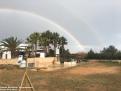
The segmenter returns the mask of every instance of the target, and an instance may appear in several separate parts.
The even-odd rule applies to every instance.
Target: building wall
[[[2,54],[2,59],[11,59],[11,51],[4,51]]]
[[[48,57],[44,58],[32,58],[28,59],[28,63],[34,63],[36,65],[34,66],[38,68],[41,67],[49,67],[47,66],[52,65],[54,60],[57,61],[57,59],[53,57]]]

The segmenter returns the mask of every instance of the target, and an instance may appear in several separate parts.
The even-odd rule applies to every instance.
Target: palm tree
[[[52,31],[51,33],[48,29],[48,31],[41,33],[40,40],[40,45],[44,47],[47,52],[48,54],[49,52],[49,46],[51,43],[52,35]]]
[[[65,49],[64,46],[65,45],[67,44],[67,39],[64,37],[62,36],[61,38],[60,35],[56,32],[54,32],[52,33],[51,42],[54,47],[55,54],[56,56],[56,49],[58,46],[62,48],[60,49]]]
[[[33,48],[34,52],[35,50],[35,55],[36,53],[38,44],[40,36],[40,33],[39,32],[35,32],[31,34],[30,35],[27,39],[27,42],[31,44]]]
[[[62,37],[59,38],[59,42],[60,46],[62,46],[64,49],[64,45],[67,45],[67,39],[66,38],[62,36]]]
[[[42,47],[47,48],[45,47],[49,46],[49,44],[48,40],[46,36],[41,35],[39,39],[39,45]]]
[[[52,35],[52,38],[51,42],[54,47],[55,54],[56,56],[56,48],[59,43],[59,39],[60,41],[59,37],[60,35],[56,32],[55,31]]]
[[[2,41],[1,40],[2,46],[6,47],[8,51],[11,51],[12,55],[12,57],[15,57],[15,55],[18,45],[22,42],[16,38],[18,37],[12,37],[14,36],[10,37],[9,37],[5,39]]]
[[[60,61],[61,62],[63,63],[64,61],[65,55],[66,57],[67,52],[64,47],[64,45],[67,45],[67,39],[66,38],[62,36],[62,37],[59,38],[60,51],[60,58],[61,56]]]

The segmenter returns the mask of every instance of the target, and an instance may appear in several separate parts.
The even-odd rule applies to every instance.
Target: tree
[[[63,64],[64,61],[71,61],[71,55],[69,49],[63,49],[61,46],[60,51],[60,60]]]
[[[95,54],[93,50],[91,49],[88,53],[86,57],[88,59],[94,59],[95,58]]]
[[[61,47],[61,49],[65,49],[64,46],[65,45],[67,44],[67,39],[66,38],[62,36],[60,38],[60,35],[56,32],[52,32],[48,30],[46,31],[41,33],[35,32],[30,35],[27,39],[27,42],[34,46],[35,52],[37,50],[37,46],[39,46],[45,50],[47,51],[45,52],[49,53],[46,55],[49,55],[50,50],[51,52],[50,56],[51,55],[53,55],[53,51],[51,50],[54,50],[54,54],[57,54],[55,53],[56,51],[57,46]]]
[[[6,47],[8,51],[11,51],[12,55],[12,57],[15,57],[15,55],[18,45],[22,42],[16,38],[18,37],[9,37],[5,39],[1,42],[2,44],[2,46]]]
[[[36,56],[37,47],[39,43],[40,33],[39,32],[35,32],[31,34],[30,34],[28,38],[27,37],[27,42],[31,44],[33,48],[34,52],[35,50],[35,54]]]
[[[119,50],[114,47],[116,46],[110,45],[109,47],[105,48],[101,51],[99,52],[101,53],[96,53],[92,50],[89,51],[86,58],[91,59],[105,59],[112,60],[117,59],[121,59],[121,51],[117,51]]]
[[[59,45],[63,47],[64,49],[64,45],[67,45],[67,39],[66,38],[62,36],[62,37],[59,38]]]
[[[60,51],[60,56],[62,60],[67,56],[68,57],[70,54],[69,50],[65,50],[64,45],[67,45],[67,39],[66,38],[62,36],[62,37],[59,38]],[[68,58],[66,58],[66,59],[67,59]]]
[[[101,52],[102,57],[105,59],[115,59],[118,52],[118,51],[115,47],[111,45],[112,46],[107,47],[109,48],[104,48]]]
[[[53,32],[52,35],[51,42],[54,47],[55,54],[56,56],[56,50],[58,43],[59,45],[59,42],[60,38],[59,40],[60,36],[57,32]]]
[[[46,50],[48,54],[49,52],[49,45],[51,44],[52,38],[52,31],[51,33],[48,29],[48,31],[41,33],[41,35],[39,39],[40,46],[43,46]]]
[[[57,47],[57,45],[59,42],[59,36],[60,36],[57,32],[53,32],[52,35],[52,40],[51,41],[54,47]]]

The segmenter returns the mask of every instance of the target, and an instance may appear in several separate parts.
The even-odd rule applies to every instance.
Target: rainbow
[[[74,36],[66,29],[61,26],[55,22],[51,20],[41,16],[39,14],[32,12],[22,10],[10,9],[9,9],[4,8],[0,9],[0,14],[1,12],[14,13],[26,15],[32,15],[30,16],[35,17],[43,21],[47,22],[47,23],[52,25],[56,27],[61,31],[69,36],[77,45],[77,47],[81,48],[79,49],[83,51],[85,50],[84,44],[83,46],[81,43],[74,37],[76,36]]]
[[[80,21],[80,23],[81,23],[87,27],[85,28],[89,28],[87,30],[94,35],[99,44],[100,45],[104,45],[104,40],[102,36],[102,35],[99,34],[97,30],[96,32],[96,30],[92,25],[87,22],[86,21],[86,20],[77,13],[76,13],[72,11],[67,7],[66,8],[63,4],[59,4],[63,6],[61,7],[63,7],[67,10],[68,10],[70,14],[74,16],[76,19]],[[87,48],[86,45],[85,48]],[[91,36],[90,35],[90,37],[91,37]],[[91,47],[91,46],[90,45],[90,47]]]

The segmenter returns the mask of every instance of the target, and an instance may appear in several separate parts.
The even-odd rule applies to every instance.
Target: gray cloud
[[[120,43],[121,25],[121,1],[119,0],[35,0],[1,0],[0,3],[0,8],[8,8],[12,9],[28,11],[29,12],[33,12],[45,17],[55,22],[65,28],[79,40],[81,44],[85,46],[88,51],[90,47],[92,47],[96,50],[98,47],[99,49],[105,46],[116,43],[114,44],[119,47]],[[27,36],[30,32],[46,30],[46,24],[41,22],[37,19],[30,17],[13,14],[4,14],[0,13],[0,32],[1,30],[0,38],[4,38],[9,35],[17,35],[21,37],[22,36]],[[76,50],[79,49],[75,47],[73,48],[72,46],[70,47],[74,49],[72,50]],[[75,46],[75,45],[76,44],[72,45]],[[118,35],[119,37],[116,36]]]

